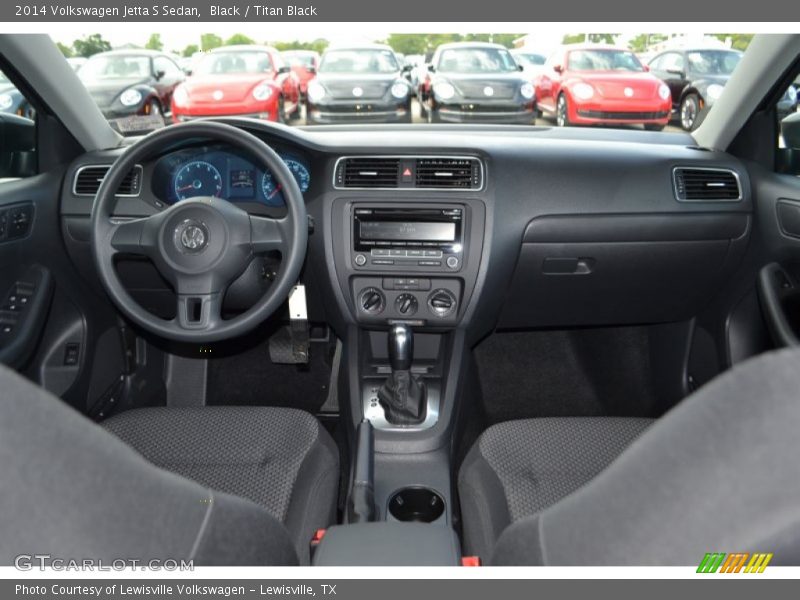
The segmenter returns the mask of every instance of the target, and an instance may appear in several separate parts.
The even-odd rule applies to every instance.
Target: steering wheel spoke
[[[215,289],[210,276],[195,278],[188,278],[180,277],[175,282],[177,301],[177,307],[175,323],[180,329],[190,331],[208,331],[218,326],[222,320],[222,302],[224,295],[223,291]]]
[[[250,243],[254,253],[259,254],[271,251],[279,251],[284,257],[287,250],[287,245],[286,241],[290,234],[288,230],[289,225],[287,219],[275,219],[264,217],[250,215],[250,222],[251,238]]]
[[[153,250],[153,246],[148,226],[149,218],[140,218],[131,220],[110,220],[111,230],[109,235],[111,250],[116,254],[129,254],[150,256]]]

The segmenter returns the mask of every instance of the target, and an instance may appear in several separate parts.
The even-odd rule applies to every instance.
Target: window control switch
[[[64,360],[63,362],[64,366],[77,366],[79,361],[80,353],[80,345],[77,343],[68,343],[65,348],[64,356]]]

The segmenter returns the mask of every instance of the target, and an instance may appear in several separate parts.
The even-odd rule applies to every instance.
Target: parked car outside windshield
[[[677,117],[682,128],[687,131],[692,131],[702,122],[711,106],[721,94],[724,87],[741,60],[742,53],[734,50],[715,48],[677,48],[665,51],[653,57],[649,63],[650,70],[668,85],[671,92],[673,117]]]
[[[131,51],[124,50],[100,53],[93,56],[77,71],[78,76],[105,116],[110,120],[142,116],[154,117],[161,120],[161,115],[169,111],[173,91],[185,78],[183,71],[165,54],[147,50]]]
[[[625,49],[609,47],[581,47],[565,46],[561,51],[554,53],[536,81],[536,95],[539,109],[554,120],[558,126],[581,125],[642,125],[647,130],[662,131],[669,122],[671,105],[669,87],[648,72],[633,52]]]
[[[413,94],[411,86],[404,74],[408,70],[403,68],[394,51],[389,46],[377,45],[330,49],[322,55],[316,77],[308,83],[306,123],[317,124],[378,122],[382,123],[391,122],[410,123],[412,119],[411,104]]]
[[[269,46],[242,46],[221,47],[204,55],[197,63],[191,77],[177,89],[173,98],[172,113],[174,122],[179,122],[213,116],[241,116],[280,122],[286,122],[300,116],[300,97],[298,77],[284,63],[278,51]]]
[[[508,50],[496,44],[456,43],[441,46],[435,53],[430,65],[428,78],[421,87],[419,93],[425,114],[430,122],[486,122],[516,124],[532,124],[535,117],[535,100],[533,86]]]

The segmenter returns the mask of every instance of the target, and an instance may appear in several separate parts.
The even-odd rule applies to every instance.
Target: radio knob
[[[355,264],[358,266],[363,266],[366,264],[367,260],[366,256],[362,254],[357,254],[354,259]]]
[[[359,296],[359,306],[362,311],[371,314],[378,314],[383,311],[385,303],[385,298],[382,292],[376,288],[372,287],[364,289]]]
[[[450,256],[446,259],[446,263],[449,268],[453,269],[457,268],[459,264],[459,259],[455,256]]]
[[[415,296],[411,294],[405,293],[398,296],[395,302],[395,307],[400,314],[406,316],[412,316],[418,311],[418,302]]]

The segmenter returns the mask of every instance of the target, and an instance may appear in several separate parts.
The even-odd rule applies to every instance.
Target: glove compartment
[[[749,236],[750,214],[726,212],[720,213],[659,214],[551,215],[534,218],[526,227],[517,264],[499,323],[503,328],[581,326],[669,322],[691,318],[705,306],[725,279],[740,263]]]

